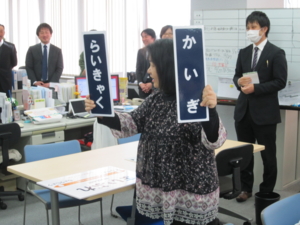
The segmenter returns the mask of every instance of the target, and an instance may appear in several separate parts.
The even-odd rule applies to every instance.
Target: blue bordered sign
[[[178,121],[180,123],[206,121],[209,121],[208,108],[206,107],[201,107],[200,103],[202,100],[202,92],[206,84],[205,54],[204,35],[204,26],[190,26],[188,27],[174,27],[174,50],[176,82],[177,107]]]
[[[85,62],[86,73],[89,93],[91,99],[95,102],[96,106],[91,112],[93,115],[100,116],[104,116],[113,117],[114,115],[112,95],[110,90],[111,84],[110,74],[108,66],[108,62],[106,44],[106,35],[105,31],[96,32],[95,30],[91,32],[84,32],[83,35],[84,50]]]

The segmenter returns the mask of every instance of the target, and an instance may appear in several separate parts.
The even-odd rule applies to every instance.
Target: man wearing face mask
[[[263,181],[259,187],[259,192],[268,193],[272,192],[276,184],[277,172],[276,145],[276,133],[277,123],[281,122],[278,98],[278,91],[282,89],[286,86],[287,76],[287,63],[284,50],[281,49],[270,43],[267,38],[270,30],[270,21],[265,13],[258,11],[254,11],[246,18],[247,38],[254,43],[245,48],[240,50],[237,61],[235,73],[233,80],[237,88],[240,92],[236,105],[234,115],[236,132],[238,140],[244,142],[257,143],[265,146],[265,150],[261,152],[264,167],[263,176]],[[252,196],[252,191],[254,179],[253,169],[254,163],[253,155],[250,164],[241,174],[242,188],[242,193],[235,199],[239,202],[243,202]],[[259,78],[258,84],[250,78],[245,76],[245,73],[251,73]]]

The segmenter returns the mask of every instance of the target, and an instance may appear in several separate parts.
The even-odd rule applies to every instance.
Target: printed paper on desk
[[[96,106],[90,113],[96,116],[101,116],[114,117],[112,93],[110,89],[111,85],[111,79],[109,70],[108,65],[108,61],[106,45],[106,32],[97,32],[93,31],[83,33],[84,52],[85,60],[85,66],[86,70],[88,87],[90,98],[94,101]]]
[[[259,84],[260,83],[259,79],[258,74],[257,72],[248,72],[250,73],[245,73],[244,72],[243,77],[250,77],[252,81],[253,84]]]
[[[201,107],[200,103],[202,100],[202,92],[206,84],[205,52],[204,37],[204,26],[190,26],[188,27],[173,27],[174,33],[174,56],[176,80],[177,111],[177,119],[179,123],[196,122],[209,120],[208,107]]]
[[[28,116],[33,122],[35,124],[41,124],[57,122],[61,121],[62,117],[62,115],[58,113],[56,109],[51,107],[49,108],[38,109],[28,110],[23,113]]]
[[[105,167],[80,173],[74,174],[45,181],[37,182],[37,184],[60,193],[79,199],[83,199],[103,193],[121,188],[128,187],[134,185],[136,181],[136,176],[135,172],[127,170],[109,166],[110,167]]]

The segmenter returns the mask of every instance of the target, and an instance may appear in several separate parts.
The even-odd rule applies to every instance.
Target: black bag
[[[134,72],[127,72],[127,76],[129,84],[130,83],[134,83],[136,79],[136,73]]]

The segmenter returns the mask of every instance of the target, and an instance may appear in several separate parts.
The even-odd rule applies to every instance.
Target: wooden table
[[[133,161],[127,159],[132,158],[136,158],[137,148],[138,142],[132,142],[130,143],[113,146],[91,151],[88,151],[70,155],[64,156],[28,163],[11,166],[8,167],[8,171],[25,178],[37,182],[47,180],[95,169],[108,166],[113,166],[128,170],[135,171],[136,163]],[[54,191],[51,191],[52,215],[52,224],[56,225],[60,224],[58,201],[58,193]],[[132,185],[125,188],[121,188],[87,198],[86,200],[94,200],[106,196],[133,189],[135,185]],[[246,144],[242,142],[227,140],[222,147],[216,150],[216,154],[224,149],[241,145]],[[264,149],[264,146],[260,145],[254,145],[254,153]]]

